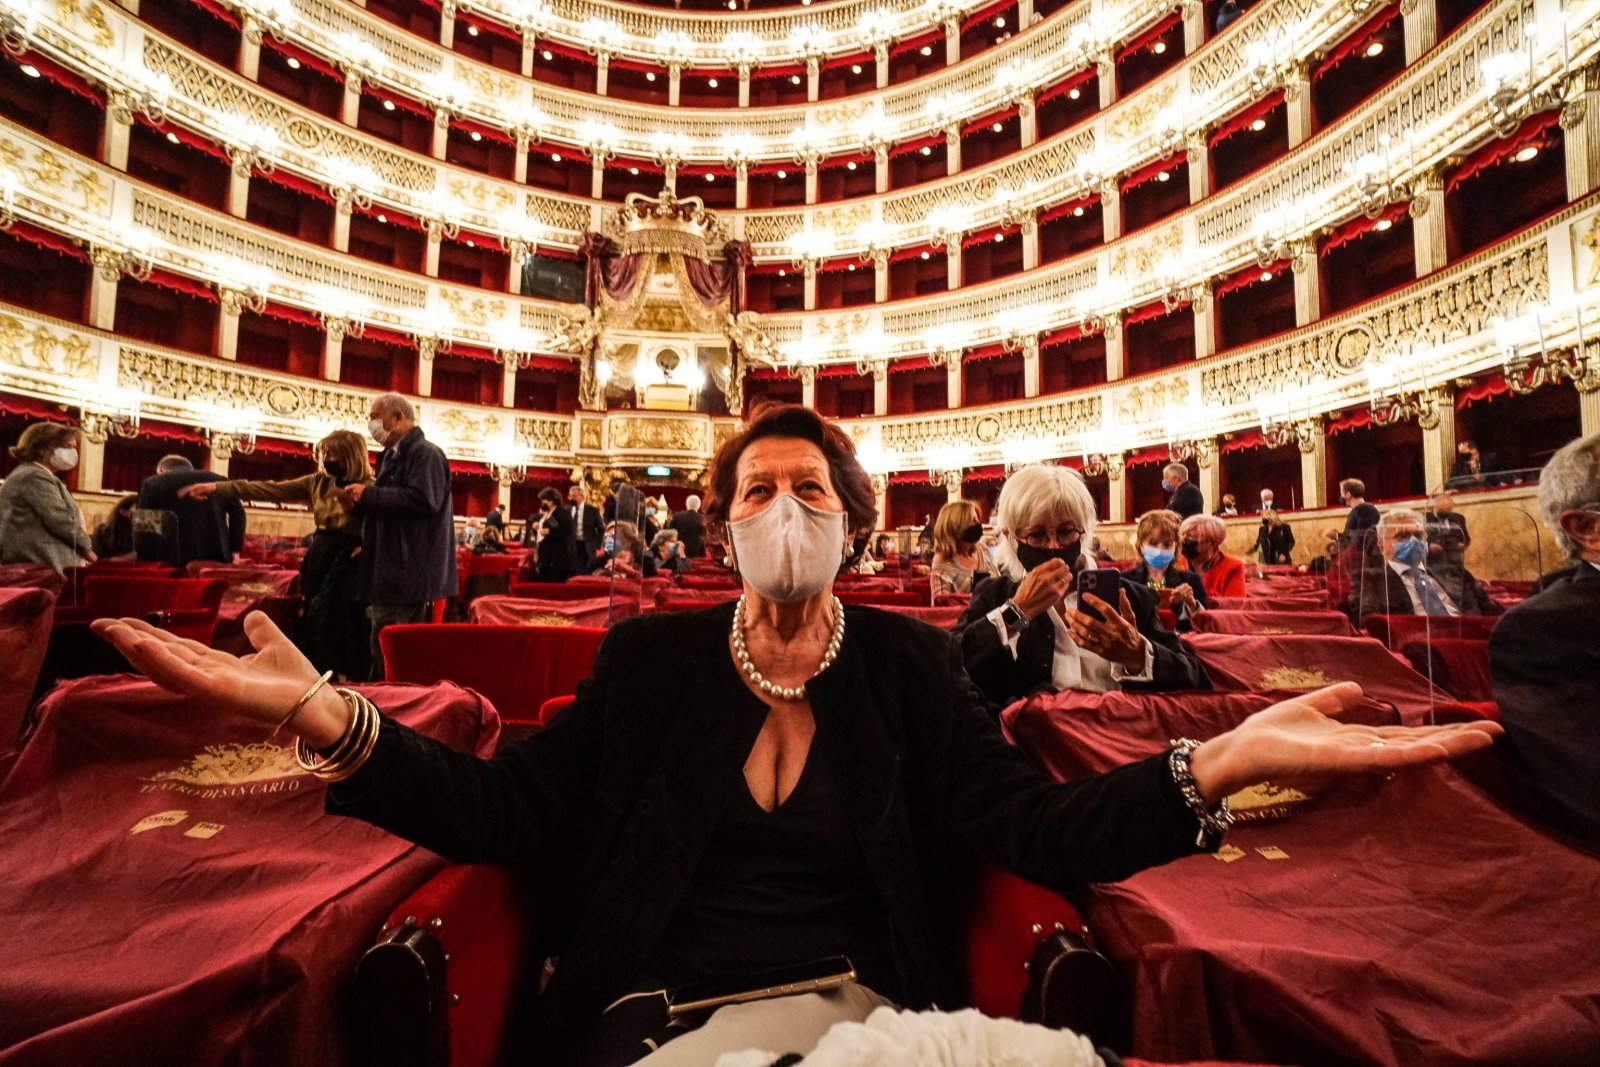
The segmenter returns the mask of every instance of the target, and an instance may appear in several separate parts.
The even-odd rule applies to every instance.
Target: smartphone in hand
[[[1120,603],[1121,574],[1115,567],[1080,571],[1075,577],[1076,590],[1079,594],[1078,609],[1097,621],[1105,621],[1102,612],[1085,601],[1084,594],[1091,594],[1099,598],[1116,610]]]

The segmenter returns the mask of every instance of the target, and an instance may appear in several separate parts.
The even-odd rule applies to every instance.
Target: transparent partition
[[[177,567],[180,561],[179,520],[175,512],[163,510],[135,508],[131,513],[134,546],[138,560],[164,562]]]

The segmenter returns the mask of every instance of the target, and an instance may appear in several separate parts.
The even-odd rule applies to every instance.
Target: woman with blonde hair
[[[28,426],[8,452],[21,463],[6,479],[0,490],[0,563],[47,563],[59,572],[70,566],[97,559],[80,512],[62,476],[78,464],[78,431],[75,427],[41,421]]]
[[[993,576],[994,572],[981,547],[984,532],[975,505],[966,499],[945,504],[932,524],[934,551],[931,570],[931,591],[934,596],[944,593],[970,593],[983,578]]]
[[[297,478],[279,481],[237,480],[192,484],[180,490],[180,495],[204,500],[214,495],[225,500],[307,504],[313,513],[316,529],[301,568],[301,586],[306,608],[296,634],[296,643],[319,670],[332,670],[348,680],[369,678],[369,642],[364,608],[358,598],[356,558],[362,547],[360,520],[338,502],[336,494],[349,485],[367,485],[374,480],[364,437],[349,430],[337,430],[320,440],[313,449],[320,469]]]

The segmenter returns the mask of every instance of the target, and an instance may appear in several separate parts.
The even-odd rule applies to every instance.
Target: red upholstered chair
[[[485,596],[474,600],[468,609],[468,622],[499,625],[604,628],[622,619],[640,614],[641,606],[637,601],[600,598],[585,600],[547,600],[502,596]]]
[[[1089,887],[1073,899],[1131,993],[1131,1054],[1151,1060],[1234,1059],[1289,1064],[1488,1065],[1592,1062],[1598,1039],[1591,1017],[1572,1015],[1572,1004],[1600,1004],[1600,957],[1572,950],[1574,932],[1600,928],[1600,861],[1506,813],[1452,768],[1434,767],[1325,785],[1307,799],[1253,790],[1246,809],[1257,815],[1234,826],[1222,859],[1198,855],[1145,871],[1121,883]],[[1270,697],[1241,694],[1151,695],[1119,694],[1041,697],[1008,710],[1003,720],[1034,762],[1063,781],[1161,752],[1172,737],[1210,737]]]
[[[77,606],[58,610],[55,621],[58,627],[67,624],[83,624],[99,618],[124,617],[143,618],[182,636],[210,644],[228,584],[225,580],[113,575],[91,573],[84,581],[83,597]]]
[[[1466,702],[1494,702],[1493,682],[1490,672],[1488,654],[1488,641],[1480,639],[1435,637],[1431,640],[1408,642],[1401,651],[1420,674],[1431,679],[1434,684]]]
[[[718,575],[699,575],[692,570],[689,574],[682,575],[678,581],[678,586],[683,589],[721,590],[737,588],[737,581],[729,571]]]
[[[575,693],[578,682],[585,678],[605,631],[596,628],[465,624],[416,624],[385,627],[379,635],[387,679],[426,685],[448,680],[479,692],[491,702],[505,723],[537,724],[540,707],[549,697]]]
[[[151,578],[158,577],[184,577],[184,571],[159,562],[112,561],[67,568],[63,573],[66,580],[66,587],[61,594],[61,606],[78,606],[84,603],[86,581],[90,577],[130,576]]]
[[[221,713],[213,704],[171,695],[136,677],[99,677],[63,684],[40,705],[35,731],[0,780],[0,910],[14,925],[0,941],[0,1058],[16,1063],[101,1064],[120,1060],[219,1067],[258,1057],[262,1063],[349,1067],[366,1062],[349,1043],[348,981],[393,901],[405,898],[444,865],[439,856],[363,822],[324,814],[325,784],[299,771],[283,739],[268,743],[260,723]],[[483,700],[456,687],[363,686],[387,715],[459,750],[488,756],[497,740],[498,722]]]
[[[55,594],[43,588],[0,588],[0,753],[8,752],[16,741],[33,698],[49,642],[55,602]]]
[[[596,596],[594,587],[569,583],[552,583],[537,582],[533,583],[511,583],[509,596],[545,600],[591,600]]]
[[[972,593],[963,593],[946,592],[933,595],[933,607],[956,607],[964,609],[970,602]]]
[[[559,712],[570,706],[575,700],[575,695],[565,695],[551,698],[545,701],[539,709],[539,725],[544,726]]]
[[[19,564],[0,564],[0,588],[37,588],[46,590],[53,598],[60,594],[66,585],[66,579],[64,575],[54,570],[50,565],[41,563],[21,563]]]
[[[519,993],[536,961],[539,910],[528,877],[505,868],[463,865],[447,868],[396,907],[355,974],[361,1034],[376,1062],[451,1067],[481,1067],[501,1063]],[[974,1005],[993,1015],[1015,1017],[1092,1032],[1101,1028],[1115,980],[1104,959],[1090,948],[1077,910],[1055,893],[994,870],[980,872],[965,942],[968,986]]]
[[[952,629],[963,611],[962,606],[946,606],[932,607],[893,605],[884,606],[884,610],[918,619],[945,630]]]
[[[1192,618],[1193,632],[1261,635],[1291,633],[1354,637],[1358,635],[1342,612],[1326,611],[1291,612],[1235,610],[1198,611]]]
[[[879,592],[875,591],[859,592],[836,589],[835,594],[844,605],[860,605],[886,608],[891,607],[922,607],[930,603],[928,594],[919,595],[912,591],[894,592]]]
[[[1451,695],[1433,687],[1410,667],[1372,638],[1293,634],[1257,636],[1191,632],[1182,638],[1189,649],[1198,656],[1214,689],[1228,692],[1305,691],[1341,681],[1357,681],[1368,695],[1397,707],[1407,725],[1426,724],[1435,705],[1452,700]]]
[[[1475,616],[1443,617],[1406,614],[1368,615],[1364,625],[1366,632],[1393,650],[1399,651],[1408,643],[1437,637],[1464,638],[1487,640],[1495,624],[1497,616]]]
[[[656,604],[656,611],[672,611],[699,610],[736,599],[741,595],[739,589],[719,590],[689,590],[671,589],[658,594]]]

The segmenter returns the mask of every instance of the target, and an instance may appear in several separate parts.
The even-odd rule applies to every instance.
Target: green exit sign
[[[646,475],[650,477],[670,477],[672,473],[671,467],[656,465],[652,465],[645,468]]]

